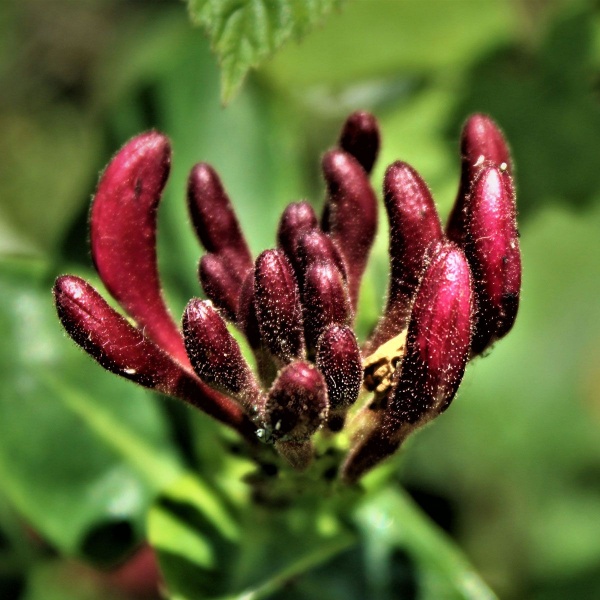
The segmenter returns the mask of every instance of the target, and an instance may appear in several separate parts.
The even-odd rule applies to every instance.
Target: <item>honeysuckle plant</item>
[[[59,276],[53,289],[58,314],[68,334],[106,369],[146,387],[177,397],[235,430],[245,440],[250,454],[259,463],[274,453],[299,472],[305,470],[331,446],[337,448],[338,479],[350,485],[397,450],[408,435],[443,412],[455,397],[468,361],[484,352],[512,328],[518,308],[521,271],[511,160],[503,134],[489,117],[477,114],[467,120],[462,135],[462,173],[456,203],[444,231],[427,185],[412,167],[401,161],[387,167],[382,190],[390,229],[390,278],[384,313],[366,340],[359,340],[352,329],[362,277],[377,228],[377,197],[368,179],[379,150],[379,129],[374,115],[358,111],[347,118],[337,146],[323,155],[322,168],[328,194],[320,217],[306,200],[290,204],[280,217],[276,248],[266,249],[254,261],[228,196],[214,168],[202,162],[194,166],[188,179],[187,199],[192,224],[205,251],[197,273],[207,299],[192,298],[184,311],[181,327],[172,317],[163,298],[157,266],[156,242],[157,210],[170,168],[171,151],[168,139],[154,130],[130,140],[115,156],[102,174],[89,216],[92,259],[104,285],[130,318],[115,311],[89,283],[74,275]],[[232,329],[245,337],[254,356],[255,370],[249,366]]]
[[[346,119],[337,146],[324,154],[321,165],[328,193],[320,216],[308,201],[294,202],[283,211],[277,233],[277,245],[253,259],[229,198],[215,170],[205,162],[193,166],[188,180],[187,199],[192,224],[205,251],[197,271],[206,299],[194,298],[187,305],[180,326],[172,317],[162,295],[156,252],[157,210],[169,172],[172,152],[167,138],[156,131],[141,134],[124,145],[102,174],[90,213],[90,234],[93,262],[104,285],[128,316],[121,315],[87,282],[73,274],[58,277],[53,294],[59,317],[68,334],[106,369],[143,386],[179,398],[236,431],[246,444],[248,455],[261,465],[267,462],[302,472],[326,457],[330,474],[333,453],[336,480],[351,484],[396,452],[410,434],[446,410],[459,388],[467,362],[485,352],[512,328],[518,308],[521,272],[512,166],[508,148],[500,129],[485,115],[473,115],[465,123],[461,144],[462,174],[454,208],[444,230],[428,187],[414,168],[399,160],[388,167],[384,177],[383,196],[390,229],[390,278],[384,312],[365,341],[358,339],[353,328],[362,277],[377,230],[377,196],[368,179],[379,151],[380,132],[374,115],[358,111]],[[244,336],[253,355],[245,357],[235,336]]]

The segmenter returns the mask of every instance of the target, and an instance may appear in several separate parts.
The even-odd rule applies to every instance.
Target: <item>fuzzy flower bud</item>
[[[255,296],[254,300],[257,318],[262,340],[273,356],[283,363],[289,363],[294,359],[303,357],[305,350],[303,328],[302,311],[298,287],[291,265],[282,250],[266,250],[257,258],[255,272],[254,290]]]
[[[242,354],[238,344],[228,330],[225,323],[209,301],[192,299],[186,308],[183,319],[183,329],[186,348],[195,372],[202,380],[216,389],[230,395],[237,400],[250,412],[260,396],[260,389]]]
[[[365,111],[356,111],[349,116],[344,124],[340,137],[339,144],[340,148],[355,157],[364,169],[367,174],[370,174],[378,155],[380,143],[380,134],[377,122],[373,115]]]
[[[323,223],[323,229],[328,232],[343,256],[347,271],[350,297],[354,308],[357,304],[360,283],[377,228],[377,203],[375,195],[369,183],[366,173],[360,164],[352,155],[340,150],[331,150],[325,154],[321,163],[328,190],[328,196],[326,208],[327,223]]]
[[[405,355],[390,388],[386,405],[380,412],[370,432],[363,437],[348,458],[343,468],[343,477],[348,481],[354,481],[366,471],[394,452],[411,431],[427,422],[445,410],[455,395],[462,378],[469,354],[472,324],[473,298],[471,276],[468,264],[461,250],[449,241],[437,244],[416,296],[407,335]]]
[[[465,251],[473,272],[478,307],[476,327],[472,345],[473,354],[480,354],[495,341],[503,336],[511,329],[517,314],[521,282],[521,264],[513,186],[511,178],[508,173],[492,166],[483,169],[473,185],[465,215],[467,232]]]

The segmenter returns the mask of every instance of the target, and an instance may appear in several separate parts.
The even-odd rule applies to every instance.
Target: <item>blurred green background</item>
[[[512,146],[516,170],[523,265],[522,304],[515,328],[489,355],[471,364],[460,392],[450,411],[412,439],[394,465],[396,476],[426,513],[453,537],[499,597],[538,600],[600,598],[600,8],[596,2],[561,0],[350,0],[301,43],[290,43],[250,77],[227,109],[219,104],[219,69],[202,32],[191,27],[184,4],[175,0],[4,0],[0,5],[0,598],[28,600],[80,600],[96,598],[106,581],[82,564],[109,565],[143,538],[145,511],[163,481],[153,470],[153,459],[167,472],[189,465],[218,481],[227,460],[210,452],[215,429],[207,420],[105,373],[70,344],[56,321],[49,291],[57,274],[72,272],[96,281],[87,246],[87,212],[99,172],[127,138],[152,127],[167,133],[174,144],[173,169],[160,213],[159,258],[172,313],[179,316],[189,298],[200,293],[195,273],[200,250],[189,225],[183,198],[186,174],[197,160],[209,161],[223,177],[254,252],[272,246],[279,213],[288,202],[308,197],[319,207],[324,193],[318,157],[334,143],[344,116],[356,108],[372,110],[380,120],[384,145],[372,180],[378,191],[385,166],[398,158],[413,164],[429,184],[443,216],[448,214],[456,192],[459,172],[458,140],[462,122],[473,111],[487,112],[500,124]],[[361,295],[359,330],[364,334],[375,321],[387,286],[386,227],[384,217]],[[108,415],[122,427],[109,444],[102,436],[102,419]],[[105,597],[136,597],[122,587]],[[409,585],[403,597],[416,597]]]

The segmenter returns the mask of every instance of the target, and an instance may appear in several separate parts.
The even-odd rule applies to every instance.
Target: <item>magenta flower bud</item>
[[[305,333],[308,347],[314,349],[320,336],[327,327],[332,324],[349,325],[353,316],[350,301],[345,283],[341,274],[334,264],[330,262],[316,262],[309,266],[305,274],[305,279],[302,297],[304,309]]]
[[[301,236],[307,232],[317,228],[318,222],[315,212],[311,205],[306,200],[289,204],[284,211],[280,219],[277,235],[278,246],[283,249],[289,259],[294,263],[296,256],[296,251],[298,242]]]
[[[254,301],[258,323],[262,340],[272,355],[282,363],[288,363],[297,358],[303,358],[305,351],[302,314],[299,290],[291,265],[282,250],[267,250],[260,254],[256,261],[254,287]]]
[[[317,262],[329,262],[335,265],[346,281],[346,267],[340,252],[328,235],[317,229],[315,229],[304,234],[299,240],[297,246],[297,255],[298,263],[302,272],[302,282],[304,279],[304,273],[309,266]]]
[[[249,440],[253,442],[253,427],[241,409],[230,399],[208,388],[191,373],[187,371],[111,307],[107,303],[93,287],[83,280],[74,276],[62,276],[57,279],[53,291],[58,315],[65,329],[71,338],[107,370],[148,388],[177,397],[198,407],[215,418],[237,429]]]
[[[302,361],[297,361],[290,364],[283,369],[272,385],[262,411],[262,417],[264,429],[264,436],[265,440],[302,442],[308,440],[326,421],[328,410],[327,390],[325,381],[319,370],[309,363]]]
[[[349,327],[333,324],[324,330],[318,341],[316,356],[316,365],[324,377],[327,387],[329,403],[329,426],[334,432],[343,428],[345,412],[358,398],[363,379],[363,373],[361,353],[354,333]]]
[[[156,220],[158,204],[169,173],[171,156],[170,146],[166,137],[156,132],[149,132],[133,138],[116,154],[101,177],[90,215],[90,233],[92,256],[99,275],[111,294],[152,340],[184,365],[188,363],[181,335],[163,300],[158,279],[156,249]]]
[[[220,178],[212,167],[205,163],[198,163],[193,167],[188,180],[188,206],[193,225],[203,246],[208,252],[220,255],[224,251],[228,251],[228,261],[241,282],[246,272],[252,267],[252,258],[229,198],[222,185]]]
[[[405,162],[395,162],[387,169],[384,181],[384,199],[390,227],[390,237],[389,252],[391,265],[390,280],[386,309],[374,335],[368,344],[368,351],[372,351],[401,332],[408,324],[412,302],[426,263],[427,250],[435,243],[443,238],[441,223],[430,192],[425,183],[416,171]]]
[[[193,299],[187,305],[183,319],[183,329],[186,348],[194,370],[201,379],[212,387],[233,397],[251,414],[255,411],[260,395],[260,390],[257,382],[241,352],[239,345],[228,330],[224,321],[208,300]]]
[[[516,216],[516,210],[512,181],[507,172],[494,167],[485,167],[474,183],[465,215],[467,236],[465,249],[473,274],[478,307],[476,327],[472,345],[472,354],[479,354],[510,330],[515,320],[518,309],[521,281],[521,263]]]
[[[232,322],[236,320],[239,307],[239,298],[242,284],[239,279],[229,257],[229,251],[225,250],[220,254],[207,254],[202,257],[199,264],[199,278],[203,289],[206,295],[223,314]]]
[[[352,451],[343,468],[343,477],[348,481],[354,481],[370,468],[396,451],[408,434],[445,410],[452,400],[462,379],[469,354],[472,327],[473,301],[472,282],[468,263],[462,251],[451,242],[442,242],[436,246],[415,298],[406,341],[406,351],[400,368],[396,370],[398,374],[388,392],[386,405],[380,412],[377,423]]]
[[[340,148],[355,157],[367,173],[370,174],[378,155],[380,144],[380,136],[379,127],[376,118],[371,114],[365,111],[356,111],[349,116],[344,124],[339,141]]]
[[[357,305],[360,283],[377,228],[377,200],[371,187],[366,173],[360,164],[352,155],[340,150],[331,150],[325,154],[321,163],[328,190],[328,197],[326,207],[327,222],[323,224],[323,229],[328,232],[344,258],[347,271],[350,297],[354,309]]]
[[[447,226],[447,234],[450,239],[462,245],[466,234],[465,223],[465,212],[469,194],[473,183],[483,167],[492,165],[510,174],[512,170],[512,163],[508,146],[502,132],[491,118],[482,114],[475,114],[468,119],[464,126],[461,139],[461,153],[462,157],[460,185],[456,201],[449,218]]]

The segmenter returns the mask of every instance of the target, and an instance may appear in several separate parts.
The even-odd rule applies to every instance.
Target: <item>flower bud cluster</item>
[[[352,433],[349,451],[340,469],[340,478],[351,483],[397,449],[408,434],[445,410],[455,396],[468,360],[487,349],[510,330],[517,312],[521,272],[510,156],[502,134],[488,116],[476,115],[467,120],[462,137],[462,178],[456,203],[445,232],[428,188],[417,172],[406,163],[396,162],[387,169],[384,180],[384,201],[390,227],[390,280],[384,314],[361,348],[352,329],[362,277],[377,228],[377,200],[368,178],[379,151],[380,135],[375,117],[359,111],[346,120],[337,147],[324,154],[321,164],[328,194],[320,218],[306,201],[291,203],[282,214],[277,233],[277,245],[253,259],[228,196],[215,170],[201,162],[191,170],[187,194],[189,211],[195,231],[206,252],[199,262],[199,279],[206,299],[194,298],[187,304],[180,327],[172,318],[163,299],[157,269],[156,243],[157,209],[170,167],[170,144],[164,136],[153,131],[134,138],[117,153],[101,177],[90,218],[92,256],[101,280],[131,319],[121,316],[85,280],[69,275],[57,278],[54,291],[58,315],[69,335],[105,368],[144,386],[182,399],[238,431],[251,446],[268,442],[294,468],[304,470],[315,457],[314,435],[323,428],[332,434],[348,428]],[[254,355],[256,370],[251,369],[234,335],[234,328],[245,337]],[[373,396],[346,418],[362,393]]]

